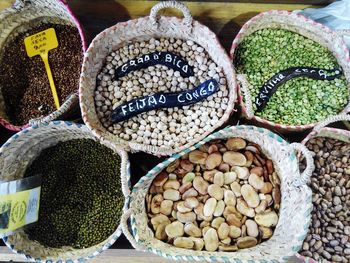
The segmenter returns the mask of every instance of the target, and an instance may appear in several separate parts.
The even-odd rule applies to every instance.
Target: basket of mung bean
[[[67,117],[74,111],[78,110],[78,91],[80,71],[83,58],[83,53],[86,48],[83,32],[80,25],[71,12],[68,6],[59,0],[39,0],[33,1],[17,0],[13,6],[0,12],[0,125],[14,131],[18,131],[30,125],[42,122],[48,122],[55,119]],[[40,56],[29,57],[26,52],[24,38],[38,33],[50,28],[54,28],[58,41],[58,47],[49,51],[48,58],[57,92],[60,107],[56,107],[51,91],[49,81],[44,64]]]
[[[311,177],[310,186],[312,190],[312,195],[313,209],[311,215],[311,223],[302,247],[299,252],[300,258],[312,262],[330,261],[335,262],[350,262],[350,224],[349,219],[350,197],[350,131],[336,128],[324,127],[330,124],[339,121],[350,121],[350,115],[339,115],[334,117],[329,118],[314,128],[314,130],[304,139],[303,143],[313,154],[316,167]]]
[[[80,84],[80,103],[83,119],[86,124],[98,138],[134,151],[143,151],[159,155],[169,155],[187,148],[205,137],[221,126],[229,117],[232,112],[236,98],[236,85],[232,63],[217,39],[216,35],[207,28],[194,20],[186,6],[176,0],[157,3],[152,9],[149,16],[117,24],[101,33],[92,41],[84,60]],[[180,9],[184,15],[183,19],[156,15],[159,10],[170,7]]]
[[[6,245],[14,252],[23,256],[28,260],[39,262],[81,262],[94,257],[110,247],[122,233],[120,219],[125,206],[125,201],[129,191],[129,166],[127,153],[97,141],[85,125],[59,121],[55,121],[48,124],[35,125],[25,129],[11,137],[0,149],[0,181],[11,181],[26,177],[41,176],[41,186],[39,216],[38,221],[19,230],[4,238]]]
[[[311,191],[306,184],[314,168],[310,152],[299,143],[289,144],[277,135],[265,129],[248,126],[236,126],[226,128],[209,136],[195,145],[173,156],[155,167],[135,185],[131,192],[128,210],[123,214],[122,221],[123,232],[137,250],[149,251],[173,260],[236,262],[251,262],[263,260],[274,262],[284,261],[298,252],[310,221],[311,201]],[[301,175],[294,150],[301,150],[308,161],[306,170]],[[131,225],[127,225],[129,217]]]
[[[230,53],[237,71],[237,78],[240,83],[240,102],[244,116],[263,126],[276,128],[282,131],[295,131],[309,129],[328,117],[342,113],[350,111],[349,95],[350,81],[349,61],[349,52],[342,37],[328,28],[301,15],[284,11],[269,11],[258,15],[247,22],[242,28],[233,42]]]

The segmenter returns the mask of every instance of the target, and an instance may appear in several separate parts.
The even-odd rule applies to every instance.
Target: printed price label
[[[30,177],[15,181],[0,183],[0,238],[10,234],[14,231],[26,225],[36,222],[38,219],[39,206],[40,200],[41,180],[39,176]]]

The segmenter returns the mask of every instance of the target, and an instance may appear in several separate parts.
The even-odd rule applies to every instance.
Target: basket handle
[[[237,78],[240,83],[240,85],[239,86],[243,94],[241,95],[245,98],[245,102],[246,114],[249,119],[253,117],[254,115],[253,107],[252,106],[251,95],[249,89],[250,84],[249,83],[246,77],[246,75],[242,74],[237,74]]]
[[[305,170],[301,173],[300,178],[299,177],[295,183],[295,186],[299,187],[308,183],[313,172],[315,168],[314,164],[314,160],[310,151],[303,145],[299,143],[293,143],[289,145],[291,149],[292,149],[295,151],[300,151],[304,156],[306,160],[306,166]]]
[[[135,214],[134,210],[131,208],[130,208],[125,212],[124,212],[121,218],[121,225],[123,233],[128,240],[135,249],[139,251],[147,251],[146,247],[145,246],[140,244],[136,241],[134,237],[131,233],[128,226],[128,220],[132,214]]]
[[[157,26],[158,28],[159,24],[158,21],[157,14],[161,9],[168,8],[173,8],[178,9],[183,13],[184,17],[184,23],[191,31],[192,27],[193,19],[189,9],[188,10],[187,6],[180,2],[174,1],[163,1],[161,2],[160,2],[154,6],[152,8],[150,12],[150,19],[153,25]]]
[[[321,129],[330,124],[335,122],[342,121],[350,121],[350,115],[344,114],[338,114],[340,115],[331,116],[327,118],[323,121],[314,127],[313,132],[314,133],[318,133]]]

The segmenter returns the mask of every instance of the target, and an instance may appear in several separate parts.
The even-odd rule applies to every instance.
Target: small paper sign
[[[25,41],[26,51],[28,56],[31,57],[45,53],[49,51],[58,47],[58,42],[54,28],[50,28],[48,29],[40,32],[34,35],[29,36],[25,38],[24,43]]]
[[[47,74],[49,81],[51,90],[55,104],[56,108],[59,109],[60,105],[58,96],[54,81],[50,67],[48,57],[48,53],[49,51],[58,47],[58,42],[55,30],[54,28],[50,28],[33,35],[29,36],[24,39],[25,46],[27,54],[30,57],[40,55],[44,63]]]
[[[134,99],[126,103],[119,106],[112,112],[111,117],[112,123],[115,123],[126,120],[141,113],[161,108],[166,108],[181,107],[193,104],[202,100],[210,96],[216,92],[218,88],[218,83],[215,79],[211,79],[204,82],[195,88],[191,90],[175,93],[159,93]]]
[[[334,80],[335,78],[339,78],[342,74],[342,69],[336,69],[330,70],[308,67],[291,67],[276,74],[267,81],[262,87],[259,92],[259,93],[255,99],[255,104],[257,108],[257,112],[261,112],[268,102],[271,97],[277,90],[277,88],[287,81],[293,78],[297,77],[301,77],[303,76],[318,80]]]
[[[41,176],[34,176],[14,181],[0,183],[0,237],[8,236],[14,231],[26,225],[36,222],[38,219],[39,204],[40,200],[41,182]]]
[[[166,52],[153,52],[128,61],[121,66],[116,69],[115,75],[116,79],[124,76],[131,72],[159,64],[164,65],[177,71],[179,71],[182,77],[188,77],[193,76],[193,68],[187,64],[185,60],[179,56],[172,53]]]

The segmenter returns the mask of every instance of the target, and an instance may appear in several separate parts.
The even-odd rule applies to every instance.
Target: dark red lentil
[[[83,58],[82,42],[77,28],[67,25],[62,25],[48,23],[41,24],[9,40],[5,45],[2,52],[3,56],[0,62],[0,87],[5,103],[7,116],[12,124],[19,125],[24,125],[31,119],[45,116],[56,110],[49,83],[44,64],[40,56],[29,58],[25,52],[24,38],[28,36],[53,27],[56,31],[59,44],[58,48],[49,51],[49,61],[61,105],[66,100],[69,95],[78,90],[80,72]]]

